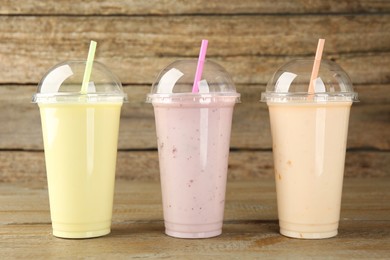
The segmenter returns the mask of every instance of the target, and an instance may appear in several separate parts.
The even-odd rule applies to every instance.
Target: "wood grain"
[[[231,180],[252,179],[272,176],[271,140],[267,105],[258,102],[265,85],[275,70],[285,62],[295,58],[313,58],[318,37],[327,38],[324,58],[334,60],[350,74],[362,102],[354,104],[351,112],[346,167],[346,177],[377,177],[389,175],[390,127],[390,15],[390,2],[385,0],[337,0],[323,1],[319,0],[275,1],[268,0],[184,1],[87,0],[73,4],[69,0],[25,1],[21,5],[9,0],[3,0],[0,6],[0,169],[1,182],[29,181],[33,178],[45,180],[40,120],[37,106],[30,103],[30,97],[35,91],[35,86],[50,67],[61,61],[86,58],[89,41],[93,39],[98,41],[97,60],[103,62],[121,79],[131,101],[123,106],[119,139],[118,179],[158,180],[158,167],[153,107],[144,103],[145,96],[159,71],[168,64],[177,59],[197,58],[201,38],[209,39],[208,57],[224,66],[232,76],[242,97],[243,103],[236,106],[233,120],[231,144],[232,149],[229,174]]]
[[[0,86],[0,133],[0,148],[7,149],[19,149],[42,150],[43,146],[39,112],[37,105],[30,103],[31,97],[36,90],[35,86],[11,86]],[[390,150],[390,98],[389,91],[390,85],[357,85],[356,90],[359,94],[361,102],[353,104],[351,112],[348,142],[348,148],[370,148],[386,150]],[[242,95],[242,103],[236,105],[233,119],[231,147],[235,149],[271,149],[271,142],[268,109],[266,104],[259,102],[261,93],[265,90],[265,85],[238,85],[237,89]],[[154,117],[152,104],[145,104],[145,95],[149,92],[150,86],[132,86],[125,86],[130,102],[123,105],[120,125],[119,144],[119,149],[156,149],[156,138]]]
[[[236,84],[265,84],[277,67],[294,58],[308,57],[313,58],[317,39],[324,36],[327,40],[324,58],[336,60],[350,75],[355,84],[390,83],[390,73],[387,68],[390,63],[390,15],[360,15],[300,16],[296,15],[268,16],[223,16],[171,16],[167,17],[151,16],[124,17],[120,16],[96,17],[42,16],[0,16],[2,43],[0,47],[0,68],[2,72],[0,83],[37,83],[49,68],[64,60],[85,59],[90,39],[98,41],[96,59],[104,63],[113,70],[125,84],[151,84],[159,71],[177,58],[197,58],[200,39],[209,38],[208,58],[215,60],[224,66],[232,75]],[[183,38],[183,31],[188,37]]]
[[[35,181],[46,182],[46,174],[44,156],[44,152],[18,151],[0,151],[0,182],[12,183],[13,182],[23,182],[27,183]],[[247,151],[235,150],[230,152],[228,171],[228,180],[255,180],[274,177],[272,152],[267,151]],[[117,160],[116,175],[116,179],[133,180],[159,180],[159,168],[157,151],[119,151]],[[390,176],[390,152],[351,151],[347,152],[345,166],[345,178],[374,178]]]
[[[86,0],[73,4],[66,0],[48,0],[44,2],[29,0],[23,2],[23,5],[17,4],[11,0],[3,0],[0,9],[0,14],[36,14],[61,15],[65,14],[72,15],[149,15],[194,14],[234,14],[241,13],[246,14],[301,13],[362,13],[366,12],[381,13],[387,13],[390,9],[390,5],[388,1],[384,0],[368,1],[370,0],[358,0],[354,1],[346,0],[331,0],[327,1],[317,0],[313,0],[309,1],[301,0],[290,1],[286,0],[279,1],[265,0],[261,1],[253,0],[245,0],[237,1],[233,0],[217,1],[212,2],[204,0],[180,1],[171,0],[161,1],[153,1],[152,5],[149,1],[123,0],[116,1],[100,0]]]
[[[390,251],[387,245],[390,241],[389,196],[388,187],[390,178],[379,178],[368,181],[361,179],[349,179],[345,181],[342,203],[339,234],[336,238],[321,240],[310,240],[289,239],[278,234],[275,189],[273,180],[267,179],[255,182],[228,182],[223,234],[217,238],[192,240],[171,238],[163,234],[164,230],[159,183],[154,182],[137,182],[121,181],[117,182],[114,203],[112,234],[97,239],[77,240],[58,239],[52,236],[50,223],[47,190],[40,182],[33,182],[28,185],[18,183],[12,184],[0,184],[0,205],[2,213],[0,217],[0,246],[3,258],[11,258],[124,258],[137,257],[142,258],[188,258],[199,259],[200,257],[208,259],[223,258],[234,259],[267,258],[332,258],[343,259],[360,258],[369,259],[374,258],[387,259],[390,255]]]

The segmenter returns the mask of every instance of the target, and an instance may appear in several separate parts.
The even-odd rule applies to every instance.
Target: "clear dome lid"
[[[163,102],[169,100],[169,102],[181,101],[187,99],[197,100],[201,101],[206,99],[210,100],[219,99],[217,100],[229,99],[240,103],[240,94],[236,92],[236,89],[234,83],[229,74],[222,66],[212,61],[207,60],[205,61],[201,79],[198,84],[200,92],[192,93],[197,65],[197,60],[193,59],[194,60],[179,60],[172,63],[163,69],[157,77],[151,88],[151,93],[147,95],[147,99],[146,102]]]
[[[267,102],[268,101],[274,102],[297,101],[358,101],[358,94],[354,91],[352,83],[346,72],[336,63],[328,60],[322,60],[320,66],[318,77],[313,82],[314,93],[309,93],[308,91],[314,60],[311,60],[293,60],[281,66],[274,74],[267,84],[266,91],[261,94],[261,101]]]
[[[68,61],[57,64],[46,73],[38,84],[37,93],[33,95],[32,102],[37,103],[44,103],[93,102],[120,102],[127,101],[127,95],[123,90],[120,80],[104,65],[96,61],[94,62],[88,87],[87,93],[81,93],[81,89],[86,63],[85,61]]]

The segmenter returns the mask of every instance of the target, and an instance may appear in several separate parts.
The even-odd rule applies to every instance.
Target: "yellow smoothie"
[[[51,216],[54,236],[68,238],[83,238],[101,236],[109,233],[111,223],[113,200],[118,136],[120,113],[122,102],[102,103],[75,103],[39,103],[42,125],[48,183]]]

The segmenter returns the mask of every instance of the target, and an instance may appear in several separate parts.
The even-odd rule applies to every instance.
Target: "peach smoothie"
[[[352,101],[326,102],[308,102],[292,101],[283,103],[268,101],[267,104],[269,109],[273,146],[273,150],[280,231],[283,235],[300,238],[323,238],[335,236],[338,228],[346,148],[349,114]]]

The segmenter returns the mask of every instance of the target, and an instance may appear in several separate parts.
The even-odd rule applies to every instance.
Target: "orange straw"
[[[309,86],[308,93],[310,94],[314,94],[315,90],[314,89],[314,81],[318,76],[321,60],[325,42],[325,39],[319,39],[316,52],[315,58],[314,62],[311,76]]]

